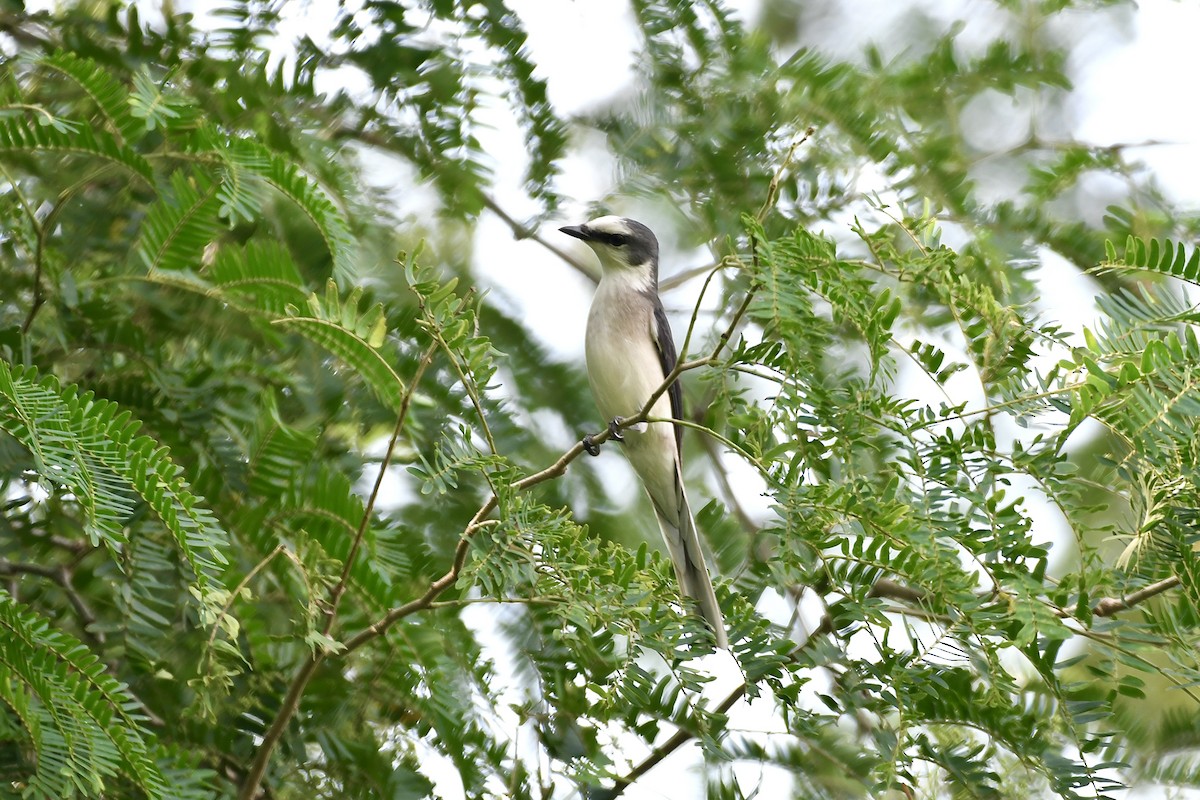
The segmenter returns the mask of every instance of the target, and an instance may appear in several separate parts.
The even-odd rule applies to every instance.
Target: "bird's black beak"
[[[575,238],[586,241],[591,238],[582,226],[564,226],[559,228],[560,232],[564,233]]]

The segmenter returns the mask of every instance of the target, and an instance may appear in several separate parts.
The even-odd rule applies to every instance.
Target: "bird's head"
[[[657,284],[658,244],[656,237],[648,227],[631,219],[614,216],[602,216],[581,225],[560,227],[560,231],[587,243],[596,254],[605,273],[616,273],[631,270],[644,274]]]

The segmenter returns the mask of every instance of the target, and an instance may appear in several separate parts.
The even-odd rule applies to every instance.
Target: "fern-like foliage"
[[[26,797],[49,798],[103,795],[118,776],[130,779],[139,792],[152,799],[173,796],[156,760],[154,739],[144,727],[145,718],[127,688],[106,674],[104,665],[88,648],[13,599],[8,593],[0,590],[0,697],[20,720],[34,757],[24,774],[7,774],[3,779],[15,788],[22,786]]]
[[[212,283],[209,291],[224,301],[274,317],[283,317],[289,307],[300,307],[306,300],[308,293],[294,261],[278,243],[252,241],[244,247],[222,247],[205,277]]]
[[[545,202],[547,211],[553,211],[558,202],[552,183],[558,171],[556,162],[563,155],[567,141],[566,127],[549,102],[545,80],[535,75],[535,66],[525,45],[527,37],[519,19],[499,3],[484,7],[484,12],[476,18],[484,41],[499,52],[502,73],[515,90],[530,155],[526,186],[530,195]]]
[[[0,153],[9,155],[42,153],[83,156],[103,159],[123,167],[149,183],[153,181],[152,168],[145,158],[125,145],[118,143],[113,135],[101,130],[94,130],[86,124],[37,125],[20,118],[0,119]]]
[[[1133,267],[1171,276],[1200,286],[1200,248],[1186,245],[1182,242],[1173,242],[1169,239],[1145,239],[1131,235],[1127,238],[1123,253],[1118,255],[1116,247],[1110,240],[1105,243],[1106,259],[1099,265],[1103,269],[1112,269]]]
[[[256,157],[241,157],[237,163],[240,168],[251,172],[286,196],[310,219],[320,232],[328,249],[332,262],[334,279],[343,285],[354,279],[359,267],[358,249],[344,216],[324,189],[314,180],[305,174],[294,164],[275,154],[265,154],[260,152]],[[233,192],[228,192],[227,206],[237,209],[238,203]],[[237,170],[231,170],[229,183],[237,174]]]
[[[270,153],[256,143],[243,139],[236,139],[220,146],[216,134],[209,132],[210,153],[222,161],[217,197],[220,204],[219,215],[234,224],[241,222],[253,222],[261,212],[268,184],[264,174],[270,165]],[[321,209],[314,208],[305,212],[313,219],[322,218],[329,213],[328,207]],[[346,241],[338,240],[338,247],[346,245]]]
[[[1196,331],[1200,316],[1195,307],[1169,290],[1144,289],[1137,294],[1123,290],[1099,301],[1108,316],[1096,332],[1087,332],[1088,348],[1077,351],[1074,366],[1084,377],[1077,414],[1093,414],[1107,423],[1122,437],[1132,456],[1149,461],[1177,462],[1190,457],[1194,444],[1190,421],[1200,409],[1200,385],[1193,365],[1200,363],[1200,337]]]
[[[363,310],[361,306],[362,290],[354,290],[344,299],[340,297],[335,283],[331,280],[327,285],[324,300],[314,293],[309,296],[307,307],[309,314],[305,315],[296,310],[288,316],[275,320],[276,325],[297,332],[334,354],[363,379],[382,402],[392,409],[399,410],[404,392],[404,384],[380,349],[385,341],[387,322],[381,307],[377,304]]]
[[[172,175],[170,188],[150,210],[142,226],[137,248],[142,262],[148,271],[165,270],[199,270],[204,249],[212,243],[219,229],[217,190],[211,180],[199,173],[188,176],[181,171]]]
[[[345,563],[364,513],[364,505],[345,476],[318,468],[313,475],[294,476],[292,485],[266,522],[316,542],[326,555],[340,563]],[[376,610],[385,610],[396,601],[396,586],[406,586],[405,579],[410,577],[406,570],[396,570],[396,560],[384,560],[393,568],[383,569],[382,564],[370,558],[359,557],[350,567],[350,577],[354,588],[362,592]],[[368,553],[376,550],[376,531],[369,529],[364,532],[363,545]]]
[[[122,142],[129,143],[137,141],[145,131],[145,125],[134,117],[130,110],[128,90],[104,68],[93,60],[69,51],[60,50],[42,59],[42,64],[65,75],[79,85],[90,97],[102,114],[107,124]]]
[[[1019,27],[1047,23],[1062,3],[1005,15],[971,48],[934,20],[897,59],[869,44],[849,58],[793,38],[817,5],[776,2],[751,21],[720,0],[629,0],[637,40],[630,85],[569,122],[610,151],[617,185],[596,210],[652,218],[663,245],[664,303],[677,334],[690,327],[686,471],[733,646],[722,654],[680,596],[646,501],[611,491],[610,459],[562,458],[599,425],[580,364],[555,357],[503,298],[472,288],[464,221],[490,208],[517,233],[558,206],[557,170],[574,139],[554,106],[557,76],[532,60],[536,17],[568,8],[421,0],[334,5],[327,36],[286,41],[287,3],[232,0],[202,29],[184,14],[144,26],[137,3],[105,13],[65,0],[46,12],[0,12],[10,58],[0,76],[0,574],[0,795],[414,797],[435,792],[431,763],[450,764],[467,796],[619,795],[680,740],[699,742],[710,797],[766,796],[727,761],[745,758],[790,772],[794,797],[1114,797],[1114,778],[1194,782],[1197,663],[1200,314],[1172,280],[1143,289],[1147,272],[1196,282],[1195,221],[1179,216],[1120,148],[1043,140],[1039,125],[1003,151],[963,131],[986,130],[995,100],[1034,107],[1064,100],[1067,54]],[[1060,331],[1030,267],[1047,250],[1102,269],[1096,322],[1079,338]],[[1089,200],[1080,181],[1099,171],[1133,190],[1102,231],[1069,215]],[[368,170],[391,158],[419,185],[429,211],[399,219],[391,193]],[[508,110],[526,149],[515,172],[488,151],[496,107]],[[706,246],[716,269],[708,282],[671,274],[686,250]],[[730,725],[748,699],[773,721],[769,739]],[[994,172],[1028,176],[1019,199],[981,188]],[[423,238],[434,245],[396,270],[381,267]],[[532,203],[506,208],[513,173]],[[889,201],[863,195],[864,173]],[[349,73],[355,91],[323,91]],[[710,679],[736,665],[738,686]],[[1124,255],[1103,243],[1133,235]],[[660,776],[696,772],[663,762]]]
[[[228,536],[201,498],[194,495],[167,451],[149,437],[137,434],[141,424],[113,403],[62,385],[50,375],[39,378],[35,370],[16,367],[0,361],[0,427],[32,453],[38,478],[52,491],[62,486],[72,494],[84,513],[86,530],[95,542],[102,542],[115,550],[126,538],[126,528],[140,504],[150,506],[170,532],[201,585],[219,585],[222,566],[227,560]]]

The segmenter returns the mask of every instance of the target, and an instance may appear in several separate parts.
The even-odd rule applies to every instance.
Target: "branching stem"
[[[436,353],[438,346],[435,341],[424,353],[402,399],[394,429],[354,539],[344,564],[340,579],[331,592],[324,630],[326,636],[330,635],[334,626],[340,602],[347,589],[353,564],[363,537],[372,517],[375,503],[397,442],[405,423],[416,388]],[[238,796],[240,800],[254,800],[273,753],[297,710],[307,685],[326,656],[325,651],[316,648],[292,681],[276,715],[265,735],[246,774]]]

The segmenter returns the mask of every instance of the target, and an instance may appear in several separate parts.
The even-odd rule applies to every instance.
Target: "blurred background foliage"
[[[764,1],[749,21],[717,0],[618,3],[637,31],[631,85],[569,118],[550,101],[559,76],[539,66],[526,36],[534,5],[448,0],[122,4],[64,0],[46,11],[0,2],[0,215],[0,797],[611,797],[634,792],[657,762],[699,742],[706,796],[885,797],[1115,796],[1126,783],[1200,788],[1197,532],[1198,315],[1185,290],[1200,275],[1195,216],[1175,207],[1124,143],[1077,141],[1071,104],[1081,29],[1119,37],[1136,11],[1133,4],[1065,1],[909,5],[884,37],[859,32],[861,9],[836,2]],[[599,428],[580,364],[552,356],[562,332],[534,330],[510,298],[532,293],[520,276],[490,295],[480,221],[500,219],[516,240],[591,280],[595,266],[539,230],[564,213],[621,212],[651,220],[665,242],[664,274],[678,338],[707,363],[685,374],[691,490],[716,563],[737,669],[681,607],[644,501],[620,502],[631,484],[612,456],[544,474],[580,434]],[[1081,336],[1061,328],[1038,284],[1050,269],[1092,274],[1099,321]],[[563,165],[582,160],[613,166],[604,197],[570,197]],[[488,142],[498,112],[521,133],[519,187],[497,182],[508,159]],[[757,697],[751,728],[729,722]]]

